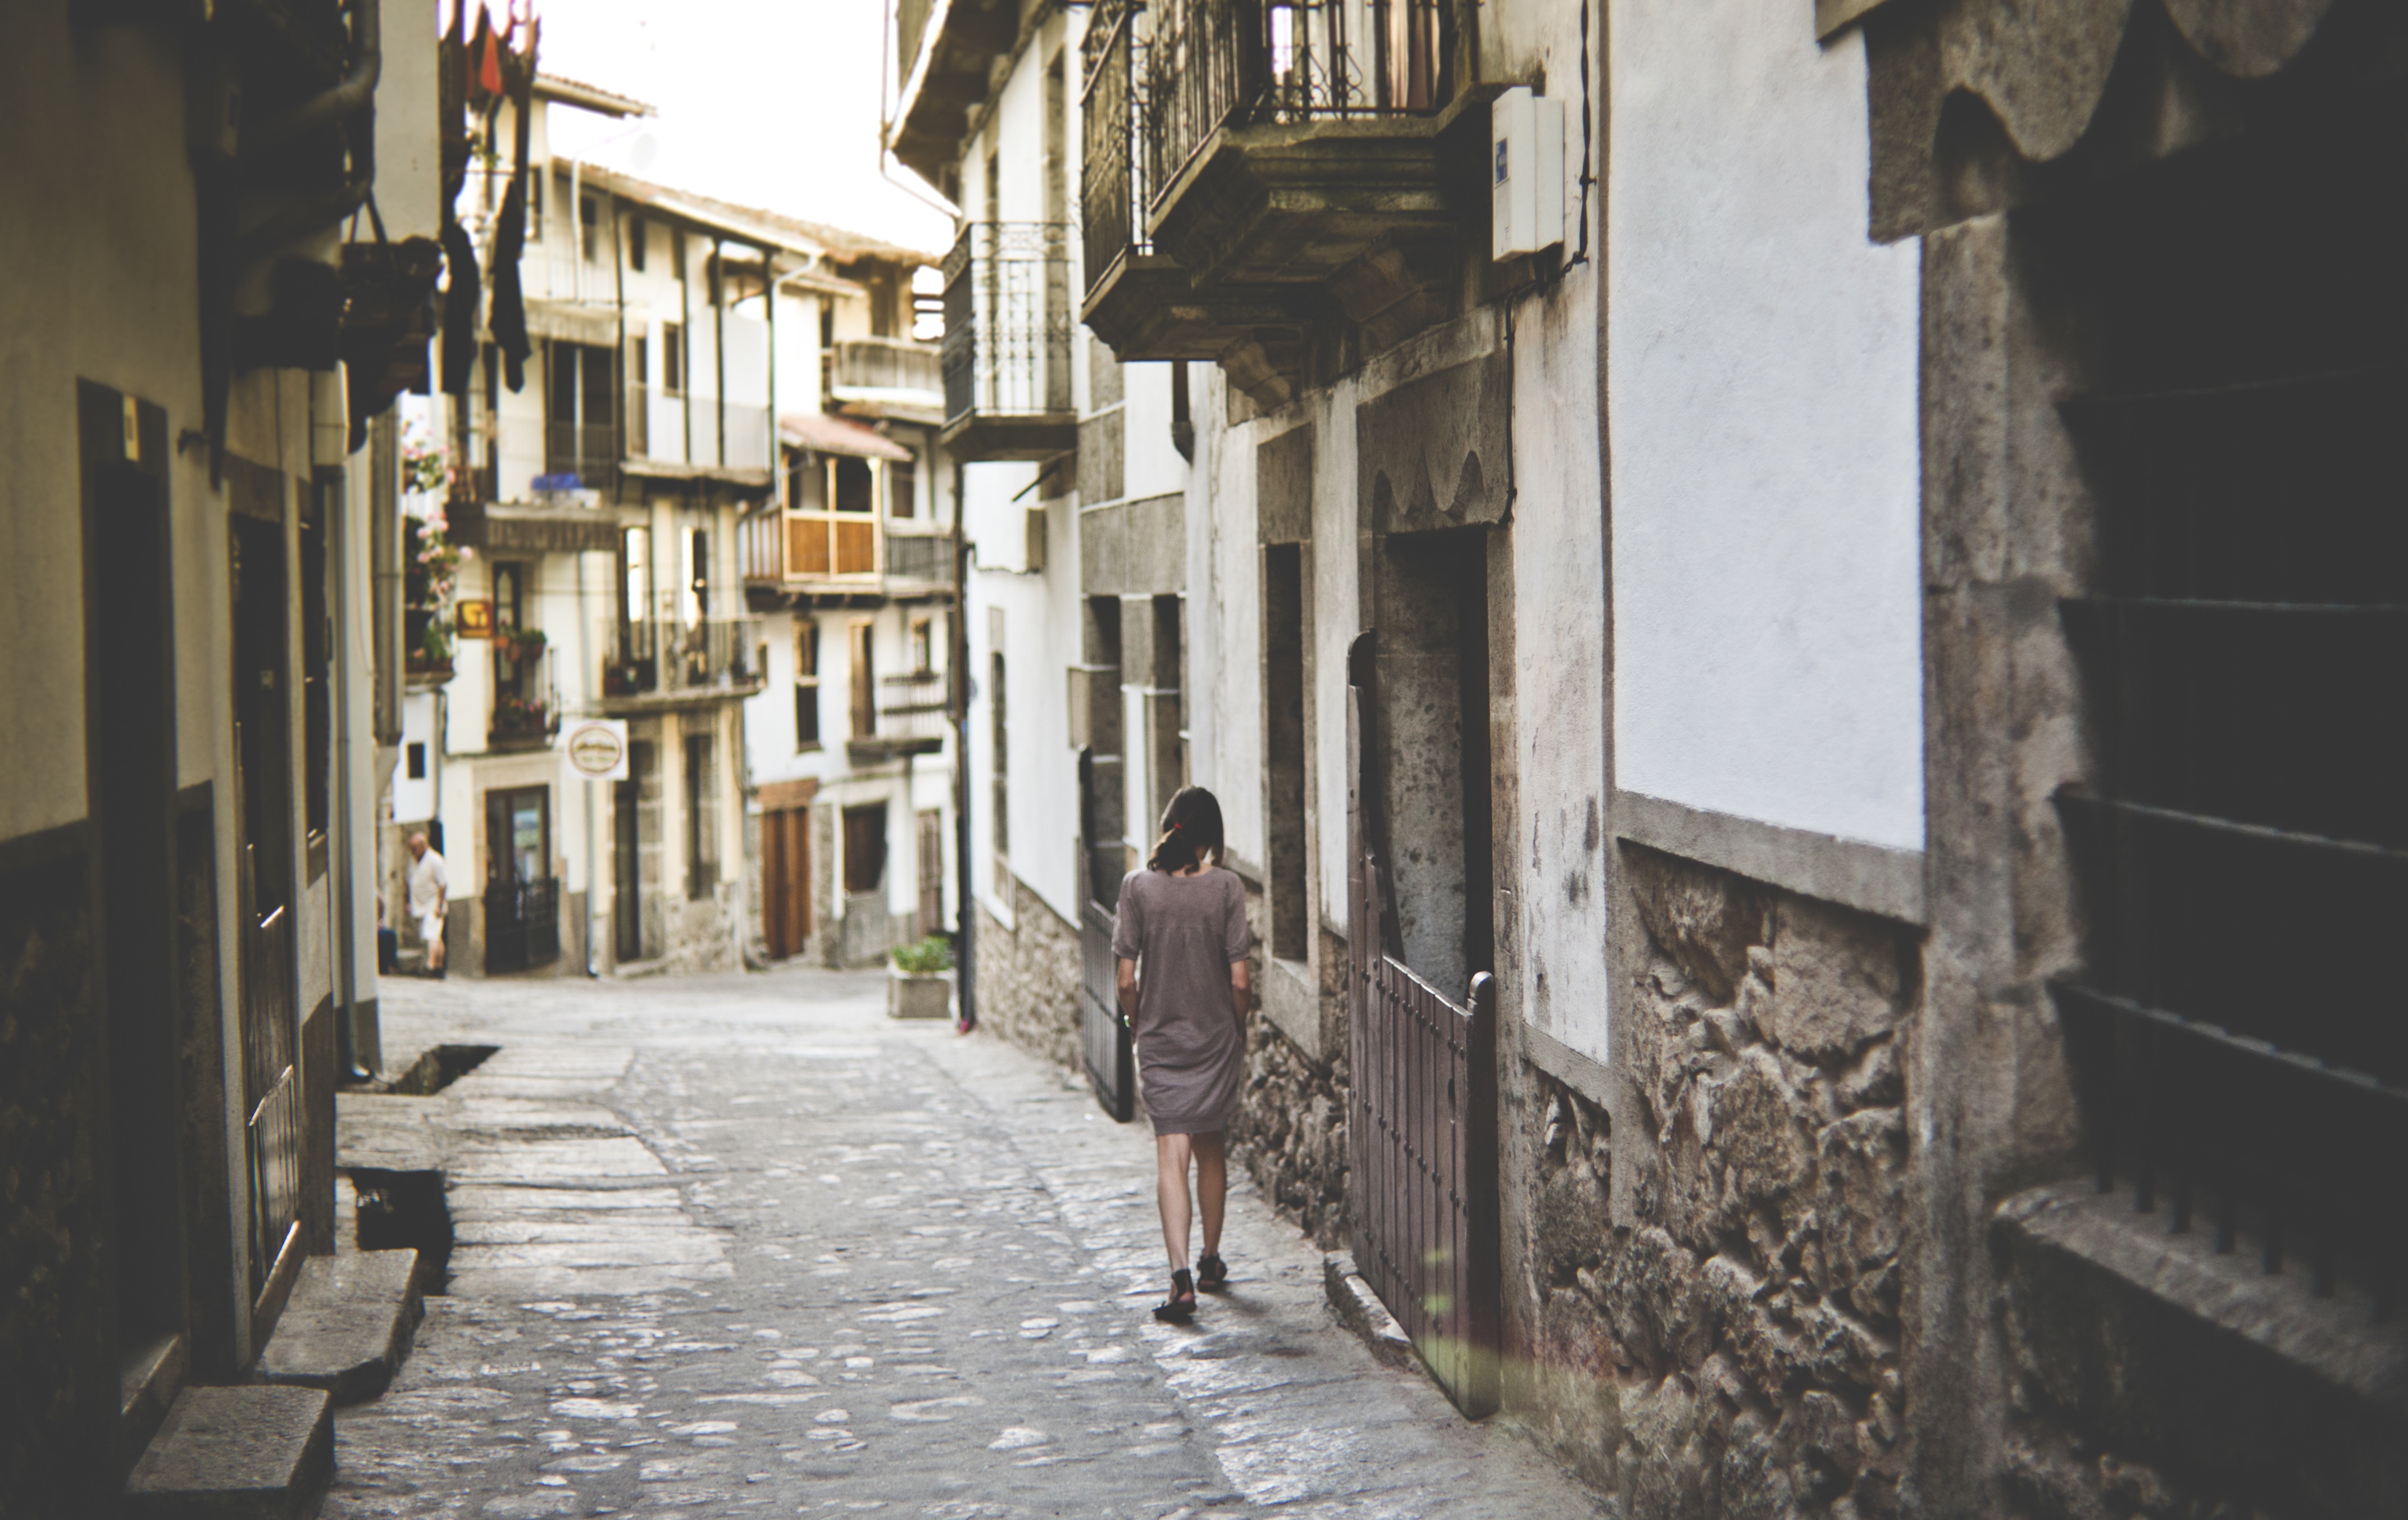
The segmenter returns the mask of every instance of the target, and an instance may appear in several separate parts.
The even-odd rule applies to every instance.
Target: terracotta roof
[[[864,424],[843,417],[823,413],[793,413],[781,418],[781,433],[784,443],[823,452],[909,464],[914,457],[910,452]]]

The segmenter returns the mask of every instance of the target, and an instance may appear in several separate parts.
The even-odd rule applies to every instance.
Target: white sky
[[[647,101],[660,115],[626,123],[556,106],[551,114],[553,152],[597,162],[666,183],[939,252],[953,240],[950,217],[881,174],[880,117],[894,62],[883,54],[886,0],[541,0],[541,69]],[[909,171],[895,165],[894,178],[925,191]]]

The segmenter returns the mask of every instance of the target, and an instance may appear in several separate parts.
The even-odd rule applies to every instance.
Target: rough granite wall
[[[1315,1061],[1257,1008],[1248,1024],[1245,1079],[1228,1136],[1232,1158],[1253,1178],[1262,1196],[1326,1251],[1347,1245],[1347,1071],[1343,1012],[1344,944],[1325,933],[1322,948],[1323,1060]],[[1250,966],[1256,988],[1262,986],[1262,894],[1249,890],[1247,911],[1257,934]]]
[[[0,1221],[0,1512],[59,1516],[94,1513],[101,1497],[89,1489],[107,1467],[115,1390],[106,1374],[108,1332],[99,1228],[110,1207],[101,1187],[100,1026],[86,857],[77,853],[0,874],[0,1196],[8,1205]]]
[[[979,1026],[1074,1071],[1082,1070],[1078,1003],[1081,971],[1079,931],[1016,879],[1011,877],[1017,930],[1005,926],[981,904],[974,947],[976,1011]]]
[[[1637,1114],[1651,1133],[1614,1139],[1605,1111],[1543,1075],[1522,1111],[1535,1154],[1526,1255],[1535,1304],[1529,1391],[1548,1438],[1636,1517],[1895,1515],[1901,1427],[1899,1255],[1906,1149],[1897,1039],[1920,1002],[1917,945],[1913,930],[1631,846],[1622,873],[1645,935],[1620,1033]],[[1609,1224],[1610,1146],[1635,1146],[1628,1227]]]
[[[1259,1012],[1249,1022],[1245,1081],[1228,1135],[1233,1158],[1252,1177],[1264,1197],[1326,1251],[1346,1244],[1346,1137],[1343,1075],[1311,1059]]]

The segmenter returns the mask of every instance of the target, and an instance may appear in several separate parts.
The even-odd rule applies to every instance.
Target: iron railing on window
[[[619,461],[619,430],[615,423],[574,423],[552,422],[547,426],[546,475],[555,477],[574,476],[584,489],[609,490]]]
[[[940,671],[921,671],[881,678],[874,730],[878,739],[896,742],[941,741],[951,727],[946,679]]]
[[[753,689],[763,681],[759,659],[760,619],[729,617],[681,624],[670,621],[636,620],[620,627],[602,672],[605,698],[638,697],[658,692]]]
[[[1150,245],[1143,232],[1149,197],[1142,152],[1145,40],[1140,32],[1148,18],[1140,0],[1110,0],[1092,16],[1087,30],[1082,104],[1082,236],[1086,289],[1093,290],[1125,253],[1148,251]]]
[[[907,535],[889,532],[885,537],[885,573],[889,578],[949,584],[953,581],[955,554],[952,538],[921,534]]]
[[[2394,1311],[2408,1264],[2401,1187],[2363,1161],[2408,1154],[2408,1024],[2398,1018],[2392,937],[2408,911],[2408,794],[2397,782],[2406,754],[2385,700],[2408,667],[2408,538],[2389,443],[2408,398],[2408,372],[2387,368],[2069,402],[2064,408],[2098,500],[2099,593],[2064,602],[2061,614],[2091,702],[2099,781],[2057,796],[2086,923],[2085,970],[2052,984],[2079,1074],[2100,1189],[2124,1187],[2178,1234],[2205,1224],[2219,1253],[2250,1249],[2270,1274],[2304,1266],[2315,1293],[2367,1293],[2378,1318]]]
[[[1007,416],[1068,412],[1071,408],[1070,367],[1072,323],[1067,257],[1069,228],[1066,223],[983,222],[966,224],[943,265],[945,322],[942,361],[946,417],[949,423],[974,415]]]
[[[1454,95],[1452,7],[1437,0],[1155,0],[1145,88],[1146,172],[1152,195],[1158,198],[1205,142],[1221,127],[1435,111]]]

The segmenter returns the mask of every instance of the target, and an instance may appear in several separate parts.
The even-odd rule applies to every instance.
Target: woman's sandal
[[[1154,1308],[1154,1318],[1168,1323],[1184,1324],[1192,1321],[1197,1306],[1197,1299],[1193,1278],[1187,1269],[1182,1269],[1172,1272],[1172,1290],[1169,1298]]]
[[[1198,1291],[1215,1293],[1225,1290],[1229,1281],[1228,1266],[1216,1253],[1206,1253],[1197,1262],[1196,1282]]]

